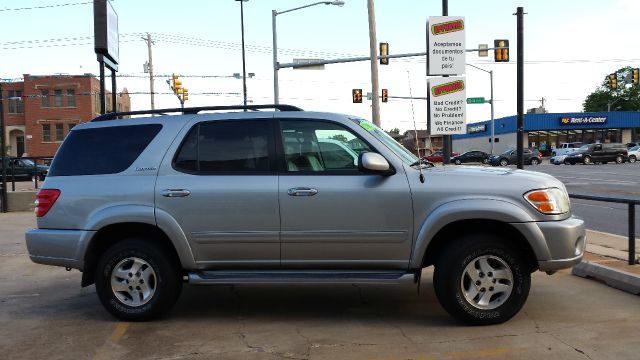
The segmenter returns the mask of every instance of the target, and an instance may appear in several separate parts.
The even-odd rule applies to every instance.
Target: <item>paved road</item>
[[[34,225],[32,213],[0,214],[0,358],[5,359],[346,359],[519,359],[528,360],[551,359],[591,360],[601,359],[636,360],[640,351],[640,315],[637,297],[593,281],[572,276],[567,270],[551,276],[535,272],[529,301],[517,316],[505,324],[486,327],[467,327],[454,322],[439,306],[433,293],[430,269],[424,272],[420,295],[412,285],[380,286],[325,285],[321,286],[287,286],[283,285],[198,287],[186,286],[174,312],[161,321],[138,323],[117,322],[105,312],[96,297],[94,287],[79,288],[80,275],[77,271],[67,272],[63,269],[33,264],[27,258],[22,236],[25,229]]]
[[[557,165],[526,166],[525,169],[539,171],[553,175],[564,183],[570,193],[634,199],[640,199],[640,162],[635,163],[595,165]],[[607,203],[573,199],[572,204],[573,212],[585,220],[589,229],[627,236],[628,224],[628,206],[624,204]],[[640,208],[636,208],[636,230],[640,222]]]

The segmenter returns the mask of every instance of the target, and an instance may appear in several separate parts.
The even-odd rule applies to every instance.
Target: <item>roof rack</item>
[[[281,111],[303,111],[302,109],[295,106],[282,104],[272,104],[268,105],[250,105],[242,106],[244,105],[230,106],[211,106],[201,107],[179,108],[161,109],[149,110],[134,111],[122,112],[114,112],[101,115],[90,121],[95,122],[117,119],[120,117],[130,115],[164,114],[167,113],[180,112],[184,114],[197,114],[201,111],[216,110],[250,110],[273,109]]]

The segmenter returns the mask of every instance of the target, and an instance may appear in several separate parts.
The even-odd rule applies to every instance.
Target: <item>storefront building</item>
[[[547,157],[553,149],[566,142],[597,143],[626,143],[639,140],[637,131],[640,127],[640,112],[591,112],[589,113],[562,113],[526,114],[524,120],[524,142],[528,147],[537,149]],[[453,151],[458,152],[473,150],[479,150],[489,153],[491,148],[490,136],[491,132],[491,121],[484,121],[467,125],[467,134],[453,136]],[[500,153],[508,149],[516,147],[516,116],[510,116],[494,120],[494,128],[495,140],[494,153]]]

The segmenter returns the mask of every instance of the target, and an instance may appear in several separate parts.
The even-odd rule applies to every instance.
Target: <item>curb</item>
[[[594,278],[602,281],[614,288],[636,295],[640,295],[640,276],[621,270],[614,269],[606,266],[587,261],[583,261],[572,268],[572,274],[584,278]]]

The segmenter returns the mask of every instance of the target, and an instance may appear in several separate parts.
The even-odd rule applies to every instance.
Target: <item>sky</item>
[[[489,0],[449,0],[449,15],[466,17],[466,48],[476,48],[482,43],[493,45],[493,39],[510,39],[511,63],[495,63],[491,52],[488,58],[481,58],[474,52],[467,53],[465,62],[494,72],[495,118],[516,115],[516,7],[524,6],[524,61],[525,109],[540,106],[542,97],[548,112],[579,112],[586,96],[596,89],[609,74],[624,66],[640,67],[639,24],[640,0]],[[232,76],[242,72],[240,2],[232,0],[116,0],[112,2],[118,17],[120,38],[119,91],[125,86],[131,94],[132,110],[150,109],[149,80],[142,66],[148,60],[147,46],[142,37],[151,33],[154,71],[158,75],[180,74],[190,94],[185,106],[238,105],[242,103],[242,81]],[[93,42],[93,6],[90,0],[0,0],[0,80],[18,81],[26,74],[39,75],[100,73]],[[369,55],[369,32],[366,0],[345,0],[344,7],[319,5],[277,16],[278,58],[281,63],[292,62],[294,58],[313,59],[334,59]],[[345,113],[372,119],[370,102],[365,99],[362,104],[351,103],[351,90],[355,88],[371,91],[370,62],[326,65],[324,70],[303,70],[283,69],[279,70],[280,102],[311,110]],[[273,104],[272,10],[283,11],[315,2],[300,0],[248,0],[244,5],[246,71],[256,75],[247,79],[248,99],[253,104]],[[442,0],[375,0],[377,41],[389,43],[390,54],[426,52],[426,25],[428,17],[442,15]],[[388,88],[390,96],[427,97],[426,57],[390,59],[390,65],[379,66],[380,88]],[[393,129],[427,129],[427,100],[392,99],[380,105],[382,128]],[[467,97],[490,97],[489,74],[466,66]],[[167,76],[155,78],[156,108],[178,107],[179,103],[167,84]],[[467,105],[467,124],[490,119],[490,105]]]

